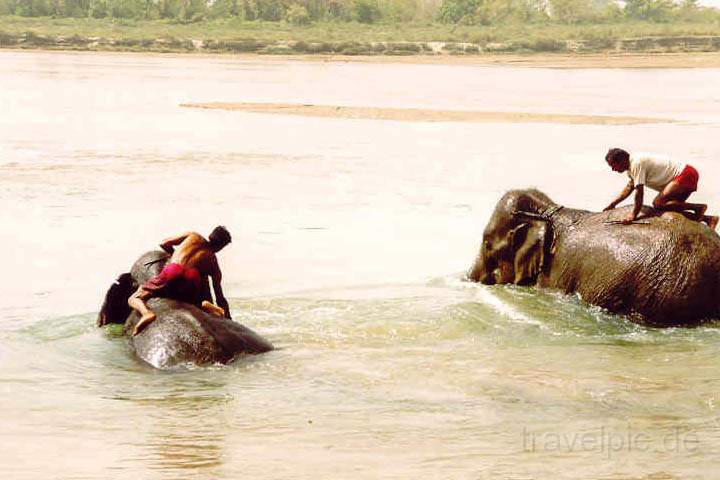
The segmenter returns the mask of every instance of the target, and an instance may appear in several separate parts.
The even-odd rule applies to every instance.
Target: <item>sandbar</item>
[[[482,123],[543,123],[599,125],[630,125],[658,123],[676,123],[675,120],[662,118],[571,114],[492,111],[434,110],[432,109],[360,107],[335,105],[264,103],[245,103],[212,102],[181,104],[181,107],[235,111],[268,114],[297,115],[302,116],[353,119],[385,120],[415,122],[459,122]]]

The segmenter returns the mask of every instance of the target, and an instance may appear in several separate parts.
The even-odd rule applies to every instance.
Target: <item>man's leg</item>
[[[133,337],[136,335],[156,319],[156,314],[148,308],[145,302],[151,296],[151,292],[145,289],[141,286],[136,291],[128,300],[128,305],[140,313],[141,318],[135,326],[133,333]]]
[[[222,308],[206,300],[204,300],[201,305],[202,310],[212,315],[220,317],[225,317],[225,310]]]
[[[713,230],[715,230],[720,220],[720,217],[716,216],[709,216],[705,215],[702,221],[706,223]]]
[[[703,204],[692,203],[686,202],[687,198],[691,195],[692,191],[681,185],[678,181],[674,180],[668,184],[660,194],[654,199],[653,204],[654,208],[663,211],[670,211],[682,213],[692,211],[694,214],[692,218],[697,221],[704,221],[704,214],[707,209],[707,205]]]
[[[653,205],[657,210],[678,212],[693,220],[706,223],[713,230],[717,227],[719,219],[717,216],[711,216],[705,215],[707,208],[706,204],[691,203],[685,202],[694,191],[688,189],[675,180],[669,183],[665,188],[653,201]],[[692,216],[688,213],[692,211]]]

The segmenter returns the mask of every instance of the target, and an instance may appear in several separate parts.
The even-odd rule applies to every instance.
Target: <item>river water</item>
[[[480,235],[496,200],[508,188],[537,186],[561,204],[600,210],[626,183],[602,162],[609,146],[656,151],[690,161],[702,172],[698,198],[719,209],[720,143],[720,69],[566,69],[307,61],[247,58],[4,51],[0,53],[0,244],[4,267],[0,304],[0,474],[8,479],[185,478],[189,479],[280,478],[714,478],[720,441],[720,328],[658,330],[640,327],[569,297],[517,287],[472,285],[461,281],[479,246]],[[219,255],[234,318],[270,339],[279,350],[229,365],[159,372],[133,358],[119,332],[96,329],[93,322],[106,287],[140,255],[168,235],[192,229],[207,233],[218,223],[228,226],[234,242]],[[498,123],[429,123],[290,116],[180,108],[181,103],[216,101],[288,103],[658,117],[680,122],[625,126]]]

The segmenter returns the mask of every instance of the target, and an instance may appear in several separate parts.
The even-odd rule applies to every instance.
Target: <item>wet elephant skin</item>
[[[98,317],[98,326],[114,323],[123,324],[132,349],[139,358],[157,368],[169,368],[177,365],[190,364],[198,365],[219,363],[226,364],[245,354],[258,354],[273,350],[272,344],[248,328],[229,319],[212,316],[195,306],[179,299],[165,298],[151,298],[147,305],[157,313],[157,319],[136,336],[130,336],[140,316],[127,307],[127,299],[136,288],[161,270],[169,257],[165,252],[153,251],[145,254],[136,261],[130,272],[120,275],[108,291]]]
[[[520,284],[560,290],[568,294],[577,293],[585,302],[605,308],[611,312],[628,315],[637,322],[662,327],[698,324],[719,317],[720,295],[720,237],[704,224],[689,220],[679,214],[664,213],[645,207],[637,222],[629,225],[607,223],[626,217],[632,206],[599,213],[559,206],[539,190],[510,190],[499,201],[485,229],[481,246],[475,262],[467,275],[470,280],[487,284]]]

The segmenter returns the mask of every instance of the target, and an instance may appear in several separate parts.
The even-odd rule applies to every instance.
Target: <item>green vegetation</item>
[[[442,46],[442,52],[451,54],[487,52],[538,51],[720,51],[720,10],[698,6],[696,0],[674,3],[670,0],[628,0],[621,6],[613,0],[0,0],[0,46],[125,50],[287,53],[405,54],[431,53],[439,47],[428,47],[428,42],[449,42]]]
[[[614,23],[625,20],[636,20],[656,22],[682,21],[687,22],[719,22],[720,15],[717,10],[698,6],[697,0],[626,0],[622,6],[614,0],[0,0],[0,15],[31,17],[156,20],[171,20],[182,23],[193,23],[219,19],[261,20],[271,22],[286,21],[294,25],[306,25],[312,22],[355,22],[369,24],[381,22],[400,23],[437,21],[445,23],[467,25],[500,25],[520,23],[554,23],[559,24]]]

